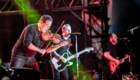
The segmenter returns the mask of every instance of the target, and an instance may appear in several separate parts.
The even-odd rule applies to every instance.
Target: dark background
[[[107,29],[109,30],[108,33],[116,32],[117,33],[119,37],[126,37],[129,39],[125,40],[120,40],[119,43],[115,46],[117,46],[117,50],[121,60],[125,55],[126,54],[128,54],[132,53],[132,72],[138,74],[140,74],[140,64],[139,66],[140,58],[140,48],[139,50],[140,42],[140,37],[139,39],[140,34],[140,30],[139,28],[135,29],[133,34],[129,31],[127,30],[129,30],[138,26],[139,26],[140,22],[140,7],[138,4],[139,1],[135,0],[113,0],[112,15],[112,25]],[[8,62],[10,61],[11,53],[12,48],[18,39],[21,33],[25,26],[29,24],[26,19],[23,14],[13,13],[15,14],[10,13],[12,14],[7,13],[7,14],[0,13],[0,58],[2,59],[3,63]],[[64,19],[65,21],[65,23],[70,24],[72,28],[72,32],[81,32],[81,35],[78,35],[78,51],[85,49],[85,44],[86,46],[86,47],[91,46],[91,43],[90,43],[86,41],[87,37],[85,37],[86,32],[85,29],[85,24],[78,19],[69,11],[60,11],[56,12],[44,11],[40,11],[42,12],[37,12],[41,15],[46,14],[50,14],[54,20],[51,28],[54,33],[55,33],[63,21]],[[96,55],[94,54],[94,50],[93,52],[87,53],[82,54],[79,58],[81,63],[80,65],[83,65],[85,69],[94,70],[94,69],[100,72],[99,66],[97,65],[99,64]],[[51,69],[49,62],[49,54],[45,54],[42,59],[37,53],[37,61],[41,61],[46,63],[39,64],[41,70],[42,69],[43,69],[42,72],[42,78],[52,78]],[[121,74],[119,75],[125,74],[129,74],[130,68],[130,63],[126,60],[127,61],[123,64],[121,64],[119,70],[118,68],[118,72]],[[70,49],[70,50],[74,55],[75,53],[75,36],[71,36],[73,46]],[[81,16],[81,10],[76,10],[74,11],[77,15]],[[92,61],[90,62],[85,61],[88,59],[92,59]],[[61,34],[61,28],[58,32],[58,34]],[[34,7],[38,10],[39,6]],[[37,5],[41,4],[42,3],[38,3]],[[74,68],[75,72],[76,70],[76,68]],[[58,5],[61,6],[65,6],[63,5]],[[15,6],[14,9],[17,9]],[[36,3],[32,3],[32,5],[34,4]],[[40,7],[44,7],[43,5]],[[76,67],[76,64],[74,64],[75,66]],[[5,9],[4,9],[5,11],[7,10]],[[45,57],[45,61],[44,59]]]

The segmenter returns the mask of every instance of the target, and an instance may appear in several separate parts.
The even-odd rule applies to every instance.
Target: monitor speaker
[[[9,68],[12,70],[9,70],[9,72],[14,80],[39,80],[40,79],[40,75],[39,71],[31,69],[32,68]]]
[[[39,71],[31,69],[32,68],[10,68],[7,70],[6,70],[0,66],[0,80],[40,80],[40,75]]]
[[[10,75],[4,68],[0,66],[0,80],[11,80],[12,79]]]

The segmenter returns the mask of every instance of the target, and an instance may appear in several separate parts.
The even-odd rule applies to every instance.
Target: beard
[[[117,44],[118,42],[118,40],[112,40],[112,42]]]

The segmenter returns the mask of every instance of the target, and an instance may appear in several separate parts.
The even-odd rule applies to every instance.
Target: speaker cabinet
[[[0,80],[11,80],[11,76],[10,75],[5,69],[0,66]]]
[[[14,67],[7,70],[6,70],[0,66],[0,80],[40,80],[40,75],[39,71],[31,69],[32,68],[14,68]]]
[[[1,75],[0,76],[0,80],[39,80],[40,78],[40,73],[36,70],[34,70],[30,68],[11,68],[7,70],[7,71],[0,67],[0,71]]]
[[[39,71],[31,69],[32,68],[12,68],[10,69],[14,70],[14,72],[13,76],[17,78],[15,79],[17,80],[39,80],[40,79],[40,75]],[[15,75],[16,75],[17,76],[15,76]]]

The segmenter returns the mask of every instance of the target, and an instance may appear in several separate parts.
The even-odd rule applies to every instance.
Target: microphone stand
[[[130,56],[129,59],[130,57],[129,63],[130,61],[130,70],[132,73],[132,54],[135,58],[135,56],[132,52],[132,51],[124,41],[123,42],[129,50],[130,52],[129,51]]]
[[[78,55],[77,52],[78,52],[77,39],[77,35],[75,35],[75,39],[76,41],[75,46],[76,50],[75,48],[76,52],[76,55]],[[79,78],[78,67],[78,57],[76,58],[77,62],[77,78]]]
[[[135,56],[132,52],[132,50],[128,48],[128,44],[127,47],[130,51],[130,70],[132,73],[132,54],[135,58]],[[140,26],[136,26],[138,27],[133,28],[127,31],[130,31],[130,34],[134,34],[134,30],[135,30],[140,27]],[[125,45],[126,45],[126,44],[125,43]]]

